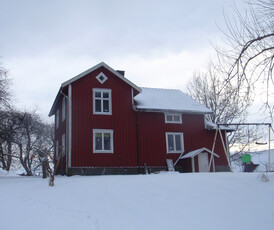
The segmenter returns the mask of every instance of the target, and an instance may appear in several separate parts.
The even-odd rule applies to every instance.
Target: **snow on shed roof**
[[[180,156],[179,159],[192,158],[201,153],[206,151],[207,152],[214,155],[214,156],[219,158],[219,155],[204,147],[203,148],[195,150],[192,151],[187,153],[188,154],[182,155]]]
[[[204,106],[199,103],[181,91],[180,90],[168,89],[146,88],[142,87],[142,92],[133,98],[137,103],[136,108],[142,110],[165,111],[174,111],[188,113],[200,113],[204,114],[207,113],[211,113],[211,110]]]

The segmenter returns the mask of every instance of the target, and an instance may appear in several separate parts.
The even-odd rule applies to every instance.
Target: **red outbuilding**
[[[70,175],[77,174],[129,174],[159,171],[169,169],[184,172],[229,171],[229,154],[225,127],[220,128],[214,124],[205,121],[205,115],[212,112],[207,108],[200,104],[179,90],[147,88],[140,88],[126,78],[123,71],[116,71],[103,62],[65,82],[61,86],[48,116],[55,115],[55,159],[61,159],[58,168],[59,173]]]

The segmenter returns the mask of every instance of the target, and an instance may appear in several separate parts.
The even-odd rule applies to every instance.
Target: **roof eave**
[[[60,96],[60,93],[62,89],[62,86],[61,86],[56,96],[53,104],[48,115],[50,118],[54,113],[54,111],[57,103]]]
[[[137,105],[136,110],[137,110],[141,112],[165,112],[176,113],[193,114],[212,114],[212,112],[210,111],[197,111],[183,110],[167,109],[163,109],[147,108],[138,108],[138,107]]]
[[[214,156],[219,158],[220,156],[212,151],[208,149],[205,147],[203,147],[203,148],[195,150],[189,152],[184,155],[180,156],[180,159],[193,158],[201,153],[205,151],[213,155],[214,155]],[[187,155],[192,152],[193,152],[196,151],[196,153],[192,155],[188,156]],[[186,156],[188,157],[185,157]]]
[[[141,92],[142,91],[140,87],[137,86],[122,75],[109,66],[103,62],[102,62],[85,71],[74,77],[63,83],[62,82],[62,87],[66,87],[68,85],[81,78],[95,70],[101,67],[104,67],[114,74],[122,80],[131,86],[136,90],[139,92]]]

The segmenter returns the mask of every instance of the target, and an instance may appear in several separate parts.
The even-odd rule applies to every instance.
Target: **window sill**
[[[165,121],[166,124],[184,124],[181,122],[170,122],[172,121],[168,122],[170,121]]]
[[[101,150],[103,151],[96,151],[92,153],[94,154],[114,154],[114,152],[112,151],[105,151]]]
[[[180,152],[176,151],[174,152],[168,152],[165,154],[182,154],[183,152],[184,151]]]
[[[94,112],[93,115],[112,115],[112,113],[98,113]]]

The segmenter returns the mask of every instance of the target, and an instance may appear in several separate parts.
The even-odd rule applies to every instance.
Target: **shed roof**
[[[219,155],[204,147],[203,148],[195,150],[192,151],[187,153],[188,154],[182,155],[180,156],[179,159],[192,158],[199,154],[203,152],[207,152],[219,158]]]
[[[138,95],[134,97],[135,102],[137,103],[136,108],[140,110],[163,111],[174,111],[188,113],[195,113],[202,114],[211,113],[211,110],[204,106],[187,95],[181,91],[176,89],[169,89],[147,88],[141,87],[142,92],[138,94]]]

